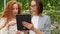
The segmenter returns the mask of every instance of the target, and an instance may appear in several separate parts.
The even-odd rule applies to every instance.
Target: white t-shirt
[[[38,24],[39,16],[33,16],[31,22],[33,23],[34,27],[38,29]],[[36,34],[31,30],[30,29],[29,34]]]

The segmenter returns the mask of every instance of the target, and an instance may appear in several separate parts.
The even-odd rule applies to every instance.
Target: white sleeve
[[[6,18],[1,18],[0,21],[0,28],[3,27],[6,21]]]
[[[8,34],[8,29],[5,27],[0,30],[0,34]],[[0,28],[3,27],[6,21],[6,18],[1,18],[0,21]]]
[[[5,28],[3,28],[0,30],[0,34],[8,34],[8,30],[5,26]]]

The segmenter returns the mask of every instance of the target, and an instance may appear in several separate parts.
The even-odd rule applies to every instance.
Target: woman
[[[8,3],[5,9],[6,10],[4,10],[0,20],[1,25],[0,27],[1,31],[0,29],[0,34],[21,34],[21,32],[19,31],[17,31],[16,18],[16,14],[21,14],[21,6],[19,2],[15,1],[12,1],[8,2]]]
[[[29,34],[50,34],[50,26],[51,24],[50,17],[42,14],[43,10],[43,4],[41,0],[31,0],[30,7],[30,11],[32,15],[32,19],[31,20],[32,24],[31,24],[27,22],[23,22],[23,25],[29,29],[30,29]]]

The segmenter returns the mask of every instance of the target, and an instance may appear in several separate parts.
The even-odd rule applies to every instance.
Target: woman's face
[[[18,6],[19,5],[15,4],[13,6],[13,14],[15,17],[18,12]]]
[[[35,1],[31,1],[30,8],[31,13],[33,14],[37,14],[38,13],[37,6]]]

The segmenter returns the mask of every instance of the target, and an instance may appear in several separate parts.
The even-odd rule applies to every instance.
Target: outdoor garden
[[[51,20],[51,25],[50,30],[51,28],[51,34],[60,34],[60,0],[42,0],[44,6],[43,9],[44,7],[43,14],[50,16]],[[27,11],[29,8],[29,6],[30,0],[15,0],[21,3],[22,5],[22,9],[23,13],[27,13]],[[0,0],[0,17],[3,11],[5,6],[6,6],[7,2],[12,1],[10,0]]]

